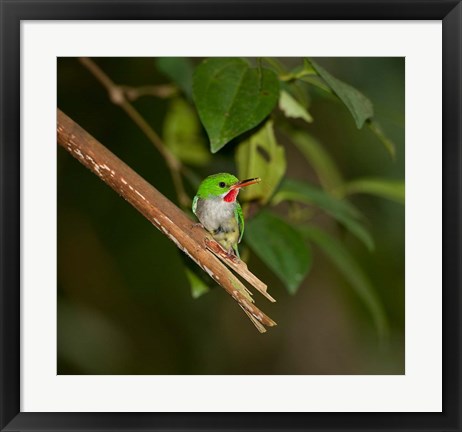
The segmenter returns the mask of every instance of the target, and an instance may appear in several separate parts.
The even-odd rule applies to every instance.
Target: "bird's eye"
[[[220,182],[219,185],[219,187],[224,188],[226,186],[225,182]]]

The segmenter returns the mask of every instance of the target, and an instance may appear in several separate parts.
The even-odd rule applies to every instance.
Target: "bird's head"
[[[261,182],[260,178],[253,178],[240,181],[233,175],[228,173],[220,173],[209,176],[203,180],[199,187],[197,194],[198,198],[207,199],[221,197],[227,202],[233,202],[235,201],[240,189],[247,186]]]

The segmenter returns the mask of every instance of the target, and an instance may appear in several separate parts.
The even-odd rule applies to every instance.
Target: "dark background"
[[[341,238],[365,270],[385,308],[390,326],[390,336],[386,342],[379,342],[369,315],[341,274],[316,249],[312,270],[296,295],[289,295],[279,280],[254,256],[250,254],[248,264],[252,271],[267,283],[277,303],[271,304],[257,297],[259,307],[279,323],[263,335],[258,333],[233,300],[220,287],[196,300],[192,299],[188,282],[183,271],[183,260],[176,247],[128,204],[60,147],[58,154],[58,374],[404,374],[404,206],[390,201],[370,196],[354,196],[354,202],[367,217],[368,226],[376,242],[376,250],[371,253],[353,237],[345,235]],[[404,179],[404,58],[326,58],[317,60],[335,76],[359,89],[373,101],[377,118],[397,148],[396,161],[392,160],[375,136],[368,130],[357,130],[350,115],[343,105],[313,94],[310,111],[315,120],[308,130],[325,145],[347,179],[369,176]],[[110,102],[104,89],[75,58],[59,58],[58,63],[58,107],[84,128],[170,199],[176,200],[171,178],[163,160],[152,145],[121,109]],[[157,70],[155,58],[105,58],[95,60],[115,82],[133,86],[170,82]],[[133,103],[160,134],[169,101],[147,96]],[[287,146],[289,174],[313,178],[295,149]],[[220,158],[231,157],[232,146]]]

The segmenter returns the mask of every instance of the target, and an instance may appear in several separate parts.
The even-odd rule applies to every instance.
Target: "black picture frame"
[[[461,123],[462,3],[454,0],[384,0],[378,1],[298,0],[204,0],[122,1],[106,0],[16,1],[0,0],[1,8],[1,144],[0,148],[1,198],[1,305],[0,322],[1,328],[0,431],[89,430],[147,431],[174,430],[311,430],[338,430],[461,431],[461,304],[460,287]],[[442,20],[443,26],[443,413],[42,413],[20,412],[20,218],[20,20],[90,20],[174,19],[309,20],[395,19],[402,20]]]

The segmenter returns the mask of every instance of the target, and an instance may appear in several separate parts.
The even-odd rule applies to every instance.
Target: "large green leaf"
[[[312,60],[308,59],[307,60],[313,68],[345,105],[352,115],[358,128],[360,128],[364,125],[365,121],[373,117],[374,113],[371,101],[359,91],[353,87],[339,80],[334,77],[322,67]]]
[[[385,134],[377,120],[374,117],[373,106],[370,100],[355,88],[337,79],[315,62],[309,59],[304,59],[304,63],[288,73],[282,73],[279,78],[283,81],[288,81],[301,80],[319,88],[330,94],[335,94],[346,106],[354,118],[358,128],[361,128],[365,122],[370,129],[382,143],[391,156],[395,158],[395,145]]]
[[[379,335],[382,338],[386,336],[388,332],[388,324],[385,312],[381,302],[376,293],[374,288],[365,273],[355,259],[350,253],[338,240],[331,236],[326,232],[312,226],[304,226],[299,228],[306,238],[319,246],[330,260],[332,261],[354,289],[361,300],[369,311],[372,317]]]
[[[338,199],[328,194],[321,189],[315,187],[305,182],[298,181],[291,179],[284,179],[271,202],[275,205],[283,201],[294,201],[314,205],[323,210],[334,218],[353,234],[367,246],[369,250],[374,250],[374,243],[372,237],[359,220],[361,215],[355,207],[347,201]]]
[[[293,118],[300,118],[311,124],[313,119],[305,107],[300,104],[288,91],[282,90],[280,94],[279,103],[279,107],[286,117]]]
[[[270,199],[285,173],[286,169],[286,163],[284,147],[278,145],[274,133],[272,121],[268,120],[265,125],[249,138],[238,146],[236,153],[236,162],[239,179],[244,179],[258,177],[262,178],[262,182],[247,188],[243,188],[241,192],[241,198],[246,201],[253,200],[258,200],[264,203]]]
[[[304,241],[297,230],[273,214],[264,210],[249,222],[245,232],[245,240],[254,252],[280,279],[285,285],[289,293],[294,294],[297,290],[310,269],[312,261],[311,251]]]
[[[316,173],[322,186],[330,193],[335,194],[335,192],[343,182],[343,180],[340,172],[332,158],[317,139],[305,132],[297,131],[291,131],[289,134],[293,142],[299,150],[306,158]]]
[[[182,161],[188,164],[200,166],[206,164],[210,159],[211,155],[202,136],[200,124],[195,111],[185,100],[178,98],[171,101],[166,117],[164,121],[163,134],[164,141],[167,147]]]
[[[279,82],[275,73],[271,70],[264,68],[251,68],[247,62],[238,58],[210,58],[203,61],[195,70],[193,80],[193,96],[201,120],[209,136],[211,151],[215,153],[231,140],[243,133],[257,126],[273,109],[277,103],[279,94]]]
[[[156,63],[158,69],[180,87],[191,101],[192,96],[192,87],[193,65],[189,59],[182,57],[162,57],[157,59]]]
[[[405,204],[405,186],[404,181],[398,181],[376,178],[362,178],[344,184],[343,188],[344,194],[353,194],[360,193],[374,195],[392,200],[401,204]]]

